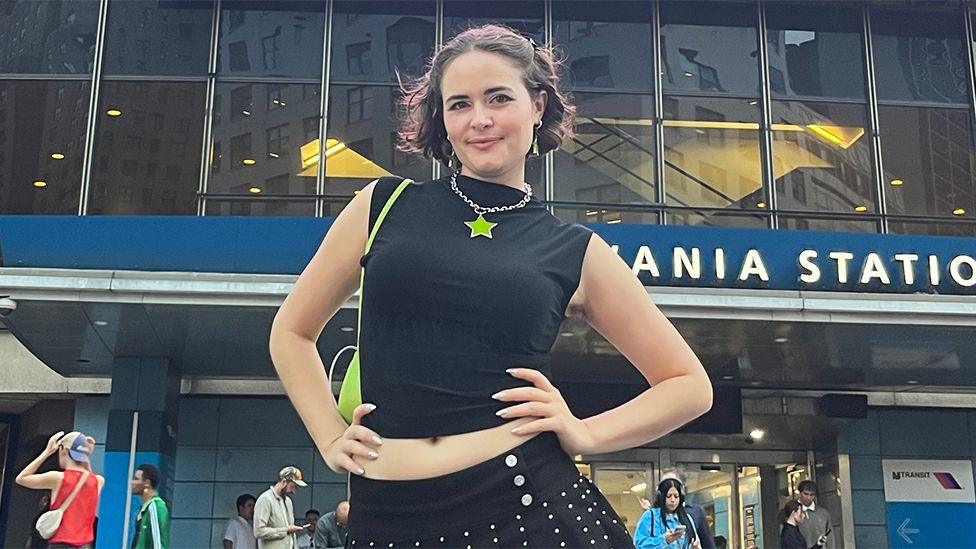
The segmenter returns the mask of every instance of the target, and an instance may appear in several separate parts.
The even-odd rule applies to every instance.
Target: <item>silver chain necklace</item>
[[[486,207],[480,206],[464,194],[457,186],[457,178],[460,172],[459,170],[452,173],[450,184],[452,191],[464,201],[478,216],[475,220],[463,222],[471,231],[470,238],[474,238],[477,236],[484,236],[490,239],[492,238],[492,230],[498,223],[488,221],[484,218],[484,214],[489,213],[497,213],[515,210],[523,207],[531,200],[532,194],[532,187],[527,183],[525,183],[526,190],[524,195],[520,201],[514,204],[504,206]]]

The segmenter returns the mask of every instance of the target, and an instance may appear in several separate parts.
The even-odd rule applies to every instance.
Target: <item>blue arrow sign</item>
[[[969,548],[973,547],[972,534],[972,525],[976,523],[976,504],[964,503],[902,503],[888,502],[887,506],[888,542],[891,549],[901,548],[920,549],[940,549]]]

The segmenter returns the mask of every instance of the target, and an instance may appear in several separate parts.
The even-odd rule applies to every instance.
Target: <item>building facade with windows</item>
[[[133,463],[156,462],[164,471],[163,495],[171,504],[174,547],[217,546],[238,493],[264,491],[282,464],[297,464],[310,482],[296,497],[296,513],[315,506],[324,512],[345,495],[345,479],[326,469],[276,380],[266,341],[273,314],[337,214],[363,185],[386,174],[425,180],[442,176],[447,167],[395,150],[398,80],[420,75],[432,50],[468,26],[496,21],[558,48],[565,60],[564,82],[579,110],[575,139],[527,165],[526,178],[556,217],[588,225],[615,247],[700,356],[716,387],[715,409],[702,419],[644,448],[576,459],[632,527],[641,513],[638,496],[651,493],[664,468],[684,468],[690,499],[703,505],[713,530],[735,547],[774,547],[778,539],[777,510],[807,477],[819,485],[819,504],[831,511],[833,547],[947,546],[958,526],[976,518],[976,500],[945,502],[940,492],[895,490],[892,470],[955,475],[965,493],[976,457],[976,248],[976,136],[974,132],[974,5],[963,1],[882,0],[835,2],[612,0],[527,0],[523,2],[279,0],[16,0],[0,5],[0,290],[17,304],[3,319],[0,389],[0,545],[19,545],[29,532],[38,496],[11,485],[15,475],[40,449],[49,433],[72,426],[98,438],[96,468],[110,478],[101,503],[98,547],[118,547],[126,534],[127,476]],[[636,394],[644,380],[600,335],[578,320],[566,320],[556,344],[554,377],[578,416],[599,413]],[[355,342],[355,298],[327,326],[318,345],[327,365],[337,350]]]

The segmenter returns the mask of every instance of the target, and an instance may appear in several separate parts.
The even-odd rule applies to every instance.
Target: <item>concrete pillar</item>
[[[104,473],[106,483],[101,496],[96,549],[118,549],[130,546],[133,532],[132,519],[141,507],[141,501],[129,495],[130,453],[134,431],[136,436],[133,466],[145,463],[156,465],[161,471],[160,495],[172,509],[173,484],[175,465],[180,377],[179,370],[168,358],[116,358],[113,364],[112,385],[107,430]],[[127,539],[121,539],[128,523]],[[126,513],[127,499],[130,503],[128,517]]]

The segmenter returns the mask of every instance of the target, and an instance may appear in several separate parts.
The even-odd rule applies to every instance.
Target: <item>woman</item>
[[[48,542],[50,548],[84,547],[90,549],[94,540],[94,524],[100,493],[104,485],[104,477],[91,473],[90,456],[94,448],[95,440],[79,432],[65,433],[61,431],[51,436],[44,451],[20,472],[15,480],[18,485],[31,489],[50,490],[51,509],[60,509],[83,478],[83,484],[70,504],[65,508],[59,528]],[[45,460],[54,453],[58,454],[59,471],[36,473]]]
[[[635,529],[634,542],[637,549],[678,549],[691,548],[700,549],[700,543],[694,522],[685,509],[685,504],[681,483],[675,479],[665,479],[658,486],[655,507],[645,511],[639,520]]]
[[[353,547],[440,546],[624,547],[632,544],[623,524],[596,489],[576,469],[569,455],[614,452],[654,440],[707,411],[711,404],[711,385],[699,361],[667,319],[652,305],[643,286],[607,244],[585,228],[555,220],[524,180],[526,158],[555,149],[572,134],[574,110],[558,87],[557,67],[552,52],[504,27],[484,26],[461,33],[435,52],[427,73],[404,91],[403,147],[451,165],[452,173],[437,180],[409,185],[386,215],[367,255],[363,256],[367,238],[400,181],[383,178],[366,186],[336,218],[320,247],[277,314],[271,332],[270,351],[281,381],[327,465],[336,472],[350,472],[349,544]],[[584,419],[574,417],[557,389],[549,381],[548,354],[566,314],[581,315],[636,366],[653,387],[615,409]],[[362,402],[347,425],[337,411],[315,342],[324,326],[357,287],[364,267],[359,355]]]
[[[801,503],[794,500],[789,500],[779,512],[779,517],[782,527],[780,538],[780,546],[784,549],[819,549],[825,545],[826,541],[826,536],[821,536],[816,544],[808,547],[806,542],[797,525],[804,523],[805,517]]]

